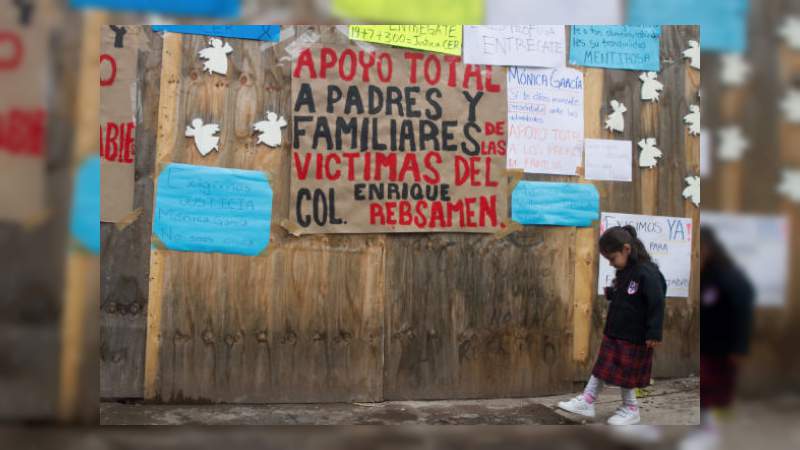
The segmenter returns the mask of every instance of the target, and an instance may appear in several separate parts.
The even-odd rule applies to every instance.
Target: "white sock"
[[[587,403],[592,404],[597,399],[604,388],[606,384],[601,380],[593,375],[592,375],[588,381],[583,393],[583,396]]]
[[[636,396],[636,388],[631,389],[621,388],[621,394],[623,402],[623,405],[627,407],[632,410],[638,410],[638,402]]]

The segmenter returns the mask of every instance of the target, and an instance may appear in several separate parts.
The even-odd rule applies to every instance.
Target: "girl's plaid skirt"
[[[719,356],[701,355],[700,364],[700,398],[701,408],[726,408],[731,406],[733,399],[736,384],[737,374],[737,368],[731,361],[729,356]]]
[[[604,336],[598,356],[592,374],[608,384],[628,388],[636,388],[650,386],[653,356],[653,349],[649,349],[645,344],[636,344],[622,340]]]

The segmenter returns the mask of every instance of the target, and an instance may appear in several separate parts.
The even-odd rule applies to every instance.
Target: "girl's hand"
[[[660,341],[652,340],[647,340],[646,343],[647,348],[652,349],[653,349],[660,345]]]

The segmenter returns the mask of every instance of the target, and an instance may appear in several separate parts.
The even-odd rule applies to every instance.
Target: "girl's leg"
[[[638,402],[636,396],[636,389],[631,389],[621,388],[621,394],[623,402],[623,405],[633,410],[638,408]]]
[[[587,403],[592,404],[597,399],[604,388],[606,384],[601,380],[593,375],[592,375],[586,385],[583,395],[584,399]]]

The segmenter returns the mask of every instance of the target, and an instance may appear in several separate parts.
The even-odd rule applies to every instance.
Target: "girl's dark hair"
[[[631,225],[617,226],[609,228],[601,235],[599,242],[599,249],[602,254],[606,255],[621,251],[626,243],[631,247],[631,251],[628,261],[628,266],[632,266],[640,263],[651,262],[651,258],[644,245],[641,240],[637,238],[636,228]]]
[[[705,226],[701,226],[700,236],[702,245],[708,249],[708,259],[705,265],[716,267],[730,267],[734,266],[733,261],[726,249],[719,240],[715,232],[710,227],[703,225]]]

